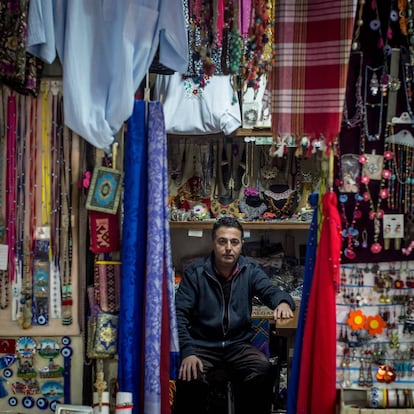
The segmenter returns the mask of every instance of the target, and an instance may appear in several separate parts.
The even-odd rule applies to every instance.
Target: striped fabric
[[[272,111],[272,131],[274,135],[286,136],[292,134],[299,138],[306,135],[312,140],[323,135],[328,142],[334,139],[340,131],[348,65],[357,0],[281,0],[277,3],[275,25],[276,57],[271,73]]]

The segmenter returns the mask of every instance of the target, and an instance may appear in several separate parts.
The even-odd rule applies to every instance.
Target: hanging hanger
[[[403,129],[397,133],[386,138],[385,141],[389,143],[394,144],[412,147],[414,147],[414,138],[412,134],[409,130]]]
[[[149,72],[147,71],[145,79],[144,99],[144,100],[147,104],[150,100],[150,94],[149,77]]]

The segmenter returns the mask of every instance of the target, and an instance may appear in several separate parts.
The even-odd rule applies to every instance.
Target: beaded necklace
[[[351,47],[352,51],[356,51],[360,49],[360,44],[359,39],[361,28],[364,24],[363,19],[363,13],[365,2],[365,0],[359,0],[358,11],[358,16],[355,23],[356,24],[356,28],[353,35],[353,39]]]
[[[410,57],[410,64],[414,66],[414,1],[412,0],[408,0],[407,5],[406,11],[407,21],[407,28],[408,38]]]
[[[414,203],[414,140],[412,135],[409,131],[403,130],[395,135],[393,134],[385,140],[390,147],[385,154],[387,161],[387,169],[389,177],[388,186],[388,192],[390,196],[388,200],[388,205],[391,209],[395,209],[406,214],[411,214]]]
[[[382,250],[382,246],[379,242],[379,237],[381,233],[381,227],[380,225],[384,215],[384,211],[382,208],[383,201],[388,198],[388,191],[386,188],[386,182],[387,176],[384,172],[385,160],[383,156],[381,170],[382,170],[376,204],[370,188],[370,178],[367,174],[361,175],[361,184],[365,186],[365,191],[362,195],[363,199],[369,203],[369,209],[368,218],[373,221],[374,227],[373,238],[373,242],[370,247],[370,249],[373,254],[379,254]],[[361,150],[360,161],[363,165],[369,160],[365,154],[365,136],[362,134],[361,141]]]
[[[62,241],[63,245],[61,250],[63,254],[62,261],[62,275],[61,279],[62,289],[62,325],[71,325],[73,321],[72,312],[73,301],[72,278],[72,264],[73,244],[72,223],[71,219],[72,211],[71,190],[70,186],[71,180],[71,157],[75,156],[72,151],[72,136],[68,136],[69,132],[66,127],[64,130],[68,135],[63,137],[63,150],[61,159],[63,160],[61,168],[62,168],[61,174],[62,180],[61,184],[62,188],[62,222],[63,226],[62,231]]]
[[[4,184],[3,180],[4,174],[4,158],[5,138],[6,132],[4,123],[0,128],[0,243],[5,243],[4,236],[5,228],[4,223],[3,206]],[[7,269],[0,269],[0,309],[7,309],[9,302],[9,287]],[[6,104],[4,94],[4,89],[5,88],[1,87],[1,98],[0,102],[2,115],[1,120],[2,124],[6,119],[6,115],[5,106]]]
[[[30,189],[28,189],[26,184],[29,177],[26,176],[27,156],[27,151],[25,125],[25,121],[26,117],[21,115],[26,113],[22,104],[25,98],[19,99],[19,125],[17,137],[18,143],[17,182],[16,228],[17,230],[16,255],[22,271],[20,276],[22,281],[20,301],[22,307],[18,322],[21,327],[25,329],[29,328],[32,324],[32,296],[33,280],[32,276],[33,260],[31,240],[25,233],[26,225],[29,219],[27,215],[25,206],[30,202]]]
[[[0,270],[0,309],[3,310],[8,308],[9,304],[9,287],[7,271],[3,270]]]
[[[407,62],[401,64],[402,81],[404,88],[404,94],[407,112],[410,116],[411,121],[414,120],[414,114],[412,109],[413,89],[412,90],[413,84],[413,65]]]
[[[352,212],[348,212],[347,209],[348,202],[351,195],[347,194],[351,191],[347,191],[339,194],[338,200],[340,204],[340,209],[342,225],[342,231],[341,233],[344,245],[345,246],[343,252],[345,257],[352,260],[356,258],[356,254],[354,248],[359,246],[358,235],[359,237],[359,231],[356,227],[356,223],[362,216],[362,212],[360,208],[363,198],[358,192],[358,188],[353,188],[349,189],[345,186],[343,174],[342,161],[345,157],[350,156],[347,154],[340,156],[339,147],[336,148],[338,164],[339,164],[337,168],[338,172],[338,179],[336,182],[336,186],[347,190],[351,190],[353,192],[354,202],[354,206]],[[347,220],[349,216],[351,216],[351,221]]]
[[[6,242],[9,247],[8,252],[8,267],[10,280],[14,280],[15,276],[15,245],[16,231],[15,233],[16,217],[15,201],[16,199],[16,175],[15,177],[16,166],[16,98],[12,92],[8,99],[7,114],[7,160],[6,183],[6,194],[7,198],[6,207]]]
[[[274,55],[274,51],[272,47],[272,36],[271,27],[272,21],[273,5],[271,1],[263,0],[253,0],[252,5],[252,11],[251,20],[246,47],[247,49],[246,63],[244,68],[244,72],[242,75],[247,87],[259,88],[259,81],[261,76],[268,71],[271,62]]]

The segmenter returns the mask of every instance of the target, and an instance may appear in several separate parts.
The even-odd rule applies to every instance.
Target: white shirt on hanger
[[[241,126],[241,113],[237,93],[233,89],[230,76],[222,76],[214,75],[207,80],[204,88],[190,78],[183,79],[179,72],[172,75],[158,75],[155,86],[154,97],[163,103],[166,129],[167,133],[190,135],[218,133],[222,132],[227,136]]]
[[[97,148],[107,148],[113,143],[114,136],[132,113],[135,92],[145,77],[159,45],[160,49],[160,63],[173,70],[186,71],[188,63],[188,44],[182,0],[30,0],[28,27],[28,51],[49,63],[53,62],[56,57],[56,50],[63,67],[64,111],[65,124]]]

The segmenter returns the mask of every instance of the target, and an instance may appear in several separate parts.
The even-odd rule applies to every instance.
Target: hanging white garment
[[[238,99],[233,89],[230,76],[211,76],[203,87],[190,78],[183,79],[179,72],[172,75],[158,75],[154,92],[155,99],[159,100],[163,103],[165,116],[166,132],[173,134],[209,134],[222,132],[227,136],[241,126],[241,113]]]
[[[183,5],[181,0],[30,0],[28,31],[28,51],[49,63],[53,62],[56,57],[56,50],[63,67],[64,109],[65,124],[97,148],[107,148],[113,141],[113,137],[132,113],[134,95],[148,71],[159,45],[160,53],[160,63],[171,69],[183,72],[188,68],[188,47]]]

